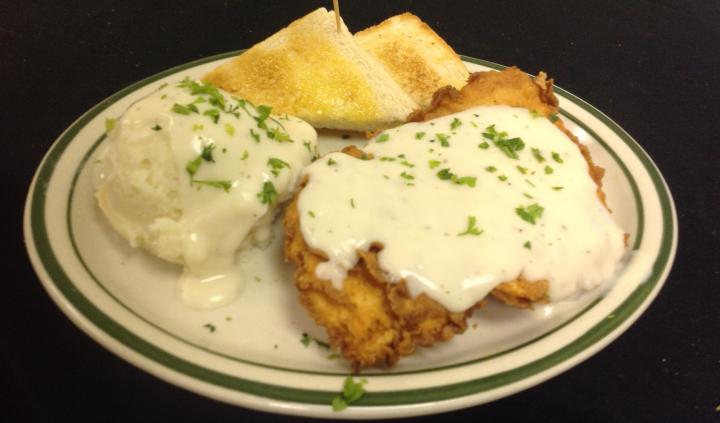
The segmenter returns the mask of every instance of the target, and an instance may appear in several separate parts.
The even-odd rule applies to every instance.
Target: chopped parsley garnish
[[[417,132],[415,135],[415,139],[419,140],[423,138],[426,134],[425,132]]]
[[[481,235],[484,231],[477,228],[476,223],[476,217],[474,216],[468,216],[468,218],[467,227],[465,231],[457,234],[459,236],[470,235],[477,236]]]
[[[438,134],[435,134],[438,140],[439,140],[442,147],[449,147],[450,145],[449,141],[448,140],[448,135],[440,133],[436,133]]]
[[[499,175],[498,178],[501,181],[506,181],[508,179],[506,175]]]
[[[187,163],[185,168],[191,178],[195,175],[199,167],[202,163],[202,158],[203,157],[199,156],[194,159],[190,161]]]
[[[267,160],[267,165],[271,167],[271,172],[274,176],[278,176],[281,169],[284,168],[290,168],[291,166],[286,162],[282,160],[277,158],[272,157]]]
[[[355,203],[353,198],[350,199],[350,204],[352,208],[355,208]]]
[[[194,124],[192,127],[192,131],[199,131],[204,129],[204,125],[200,124]]]
[[[449,168],[444,168],[437,173],[438,178],[442,180],[451,180],[454,175],[451,173]]]
[[[479,147],[477,148],[483,149],[487,149],[489,148],[489,144],[487,142],[483,142],[477,146]]]
[[[235,133],[235,128],[231,124],[225,123],[224,125],[224,129],[227,134],[231,136],[233,136]]]
[[[232,187],[232,182],[228,180],[196,180],[191,180],[191,184],[211,186],[211,187],[223,189],[227,194]]]
[[[262,204],[267,204],[271,206],[275,204],[277,200],[278,194],[274,186],[271,181],[266,181],[263,185],[262,191],[256,195]]]
[[[219,110],[215,108],[210,108],[212,109],[208,109],[203,112],[203,115],[208,116],[213,120],[213,122],[217,124],[220,116],[220,112]]]
[[[533,118],[539,118],[544,116],[536,110],[529,110],[530,113]]]
[[[436,175],[442,180],[449,180],[456,184],[461,185],[466,185],[473,188],[476,184],[476,177],[467,176],[463,177],[459,177],[451,172],[449,168],[445,168],[438,171]]]
[[[525,179],[525,182],[529,185],[533,187],[536,187],[535,184],[530,181],[531,180]]]
[[[267,136],[271,139],[281,143],[284,142],[293,142],[291,138],[290,138],[288,134],[278,127],[274,127],[276,128],[269,129],[267,132]]]
[[[158,124],[156,123],[151,129],[154,131],[158,131],[162,130],[162,127]]]
[[[553,113],[547,118],[553,123],[554,123],[559,120],[559,119],[558,115]]]
[[[554,169],[550,166],[545,166],[544,170],[545,174],[552,174],[554,171]]]
[[[517,170],[522,174],[527,174],[528,169],[524,167],[520,166],[516,166]]]
[[[563,163],[563,159],[561,158],[560,154],[556,152],[552,152],[551,157],[552,155],[553,160],[557,162],[558,163]]]
[[[403,171],[400,175],[403,178],[408,180],[412,180],[415,179],[414,176],[407,173]]]
[[[524,207],[520,206],[516,208],[516,214],[521,218],[527,222],[534,225],[537,219],[541,218],[544,210],[544,208],[535,202],[534,204]]]
[[[313,337],[306,333],[303,333],[300,342],[306,347],[307,347],[314,341],[318,347],[320,347],[326,349],[330,349],[330,345],[328,343],[321,341],[314,337]]]
[[[555,186],[551,188],[554,190],[559,191],[565,188],[562,186]]]
[[[194,104],[182,105],[176,103],[172,106],[171,111],[172,111],[179,114],[185,115],[189,115],[192,113],[199,113],[199,112],[197,108]]]
[[[260,135],[253,130],[254,129],[250,129],[249,131],[251,136],[255,141],[259,143],[260,141]]]
[[[440,161],[436,160],[429,160],[428,164],[430,169],[434,169],[440,165],[441,163]]]
[[[529,194],[525,193],[523,193],[523,197],[524,196],[529,199],[533,199],[534,197]]]
[[[213,324],[209,323],[206,324],[202,326],[206,328],[210,331],[208,332],[212,333],[215,332],[216,328]]]
[[[390,136],[389,134],[385,133],[383,133],[376,138],[376,142],[379,143],[387,142],[389,140]]]
[[[381,161],[396,161],[396,158],[387,156],[384,156],[379,159]]]
[[[327,165],[330,166],[337,164],[337,162],[331,158],[330,157],[327,161]]]
[[[215,145],[214,143],[210,143],[202,147],[201,155],[202,159],[208,162],[215,162],[215,161],[212,155]]]
[[[316,216],[316,214],[312,211],[308,211],[308,215],[312,218],[315,218]]]
[[[187,163],[185,168],[191,178],[191,185],[194,181],[192,179],[197,172],[203,160],[209,162],[214,162],[213,158],[212,153],[215,147],[214,143],[209,143],[204,145],[200,154],[196,158],[192,160]]]
[[[258,127],[262,129],[267,129],[266,119],[270,116],[272,109],[270,106],[260,105],[255,108],[259,115],[252,118],[256,121]]]
[[[249,157],[249,153],[248,150],[244,150],[243,154],[240,159],[241,160],[245,160]]]
[[[221,108],[225,108],[225,98],[216,87],[209,83],[197,82],[187,78],[178,84],[179,87],[190,89],[190,93],[193,95],[207,95],[211,104]]]
[[[456,129],[462,125],[462,121],[457,118],[454,118],[450,126],[452,131]]]
[[[115,128],[116,124],[116,119],[112,118],[106,118],[105,121],[105,131],[107,135],[109,133]]]
[[[503,131],[499,132],[495,129],[495,125],[490,125],[484,130],[487,131],[482,133],[483,137],[493,142],[493,144],[497,147],[507,156],[513,159],[518,159],[517,151],[519,151],[523,149],[525,145],[521,138],[508,138],[508,133]]]
[[[312,337],[306,333],[304,333],[303,332],[302,337],[300,342],[306,347],[308,347],[312,341]]]
[[[524,248],[528,249],[532,249],[532,246],[530,241],[526,241],[523,245]]]
[[[538,148],[532,148],[531,150],[534,157],[539,163],[541,163],[545,162],[545,159]]]
[[[365,393],[364,386],[367,382],[366,380],[360,378],[359,382],[355,382],[352,376],[347,376],[344,382],[343,391],[342,393],[334,398],[331,403],[333,411],[339,412],[347,408],[349,404],[353,403],[362,397]]]
[[[494,166],[489,166],[485,168],[485,170],[491,173],[495,172],[496,170],[497,172],[497,168]]]
[[[317,150],[317,145],[314,146],[314,149],[311,145],[311,141],[307,140],[302,142],[304,146],[312,156],[312,161],[315,161],[318,157],[319,159],[319,154]]]
[[[415,165],[411,163],[406,160],[402,160],[400,163],[402,165],[411,168],[415,167]]]

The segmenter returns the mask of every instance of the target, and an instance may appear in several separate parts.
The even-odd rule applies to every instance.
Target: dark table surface
[[[440,416],[448,419],[465,418],[481,421],[548,419],[558,421],[701,422],[720,421],[720,257],[719,251],[720,167],[720,3],[712,1],[656,0],[588,2],[552,1],[400,1],[366,2],[343,0],[343,15],[351,30],[358,30],[407,9],[422,17],[459,53],[518,67],[532,74],[545,69],[560,86],[598,107],[628,131],[659,165],[674,195],[680,224],[680,243],[673,271],[654,303],[630,329],[608,347],[576,367],[536,387],[494,402]],[[2,226],[5,291],[0,296],[0,384],[4,385],[0,411],[3,421],[62,421],[86,418],[90,421],[195,421],[298,420],[240,408],[207,399],[154,378],[101,347],[72,324],[48,297],[30,266],[22,241],[21,218],[26,192],[36,166],[57,136],[87,109],[127,85],[168,68],[214,54],[248,47],[318,6],[331,7],[331,1],[265,1],[157,2],[123,1],[14,2],[0,1],[0,60],[3,199],[8,206]]]

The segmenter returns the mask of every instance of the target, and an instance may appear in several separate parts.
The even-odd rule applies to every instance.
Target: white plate
[[[95,205],[92,186],[94,163],[103,143],[105,118],[118,116],[131,104],[164,83],[177,81],[186,76],[198,77],[237,52],[232,52],[179,66],[134,84],[98,104],[69,127],[52,146],[37,171],[27,199],[24,226],[27,249],[38,276],[53,299],[72,321],[97,341],[126,360],[160,378],[206,396],[242,406],[279,413],[342,418],[378,418],[428,414],[477,405],[531,387],[570,368],[601,349],[628,328],[648,306],[662,286],[673,261],[677,240],[677,221],[671,195],[659,171],[638,144],[614,122],[587,103],[557,87],[563,122],[589,147],[596,162],[608,171],[604,181],[608,202],[621,226],[630,234],[630,246],[641,253],[628,255],[626,267],[609,293],[599,300],[558,305],[552,314],[547,306],[528,313],[493,304],[472,317],[467,333],[437,347],[418,351],[390,371],[372,370],[365,373],[367,394],[345,411],[334,414],[329,403],[340,390],[349,368],[344,360],[327,358],[330,352],[313,343],[306,347],[300,341],[303,331],[323,340],[324,331],[313,324],[298,304],[291,278],[292,268],[281,260],[281,233],[268,250],[241,257],[243,269],[251,279],[239,300],[216,311],[196,311],[181,305],[174,293],[174,282],[180,270],[128,245],[108,227]],[[360,139],[343,140],[340,133],[325,133],[321,138],[326,150]],[[465,57],[470,70],[501,69],[500,65]]]

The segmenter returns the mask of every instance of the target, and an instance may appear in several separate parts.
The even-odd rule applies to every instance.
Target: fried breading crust
[[[382,365],[393,366],[401,356],[412,354],[417,346],[427,347],[447,340],[467,329],[466,320],[474,310],[481,307],[484,299],[464,312],[451,312],[424,294],[412,297],[403,281],[392,283],[386,279],[379,266],[377,255],[384,246],[375,243],[368,251],[358,251],[359,261],[349,272],[340,289],[336,289],[330,281],[319,279],[315,274],[316,265],[328,259],[322,252],[314,250],[307,245],[302,235],[297,202],[302,186],[287,208],[284,221],[286,258],[297,265],[295,280],[301,302],[316,322],[327,330],[332,347],[340,351],[352,364],[355,370],[365,367]],[[421,121],[454,113],[479,105],[503,104],[530,109],[549,117],[557,113],[557,100],[552,92],[552,81],[542,73],[533,79],[516,68],[509,68],[501,72],[481,72],[471,75],[466,86],[459,91],[451,87],[444,88],[435,93],[430,108],[410,114],[408,121]],[[548,281],[530,281],[521,278],[504,282],[491,291],[494,297],[513,307],[526,308],[547,299]],[[599,198],[604,199],[600,185],[603,171],[592,163],[588,152],[558,119],[555,123],[578,145],[588,162],[591,176],[598,184]],[[348,147],[343,152],[358,158],[368,158],[364,152],[354,147]]]
[[[326,328],[333,348],[341,351],[344,357],[350,361],[355,369],[382,364],[392,366],[400,357],[412,354],[416,346],[430,346],[439,341],[450,339],[454,334],[463,332],[466,328],[466,319],[473,310],[458,313],[451,313],[438,303],[423,294],[415,298],[411,297],[404,283],[388,283],[378,265],[377,254],[382,246],[378,244],[371,247],[368,252],[358,251],[360,259],[354,268],[349,271],[341,290],[335,289],[331,282],[317,278],[315,274],[316,265],[328,259],[321,253],[313,250],[306,244],[301,232],[296,197],[288,206],[284,222],[286,236],[285,245],[285,256],[296,264],[295,283],[299,291],[300,301],[317,323]]]

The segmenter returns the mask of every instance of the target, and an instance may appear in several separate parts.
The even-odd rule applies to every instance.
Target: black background
[[[720,201],[720,124],[720,2],[664,0],[585,2],[559,1],[342,1],[342,13],[353,32],[402,11],[412,11],[431,25],[457,52],[507,65],[515,64],[531,74],[544,69],[559,85],[596,106],[625,128],[655,160],[673,192],[680,223],[680,242],[674,269],[655,302],[624,335],[592,358],[544,384],[496,402],[439,416],[421,417],[417,421],[464,418],[482,422],[543,420],[568,421],[720,422],[720,278],[718,228]],[[91,419],[95,421],[197,421],[298,420],[239,408],[210,400],[160,381],[116,357],[78,330],[52,302],[33,273],[22,243],[21,216],[27,189],[37,164],[58,135],[87,109],[127,85],[175,65],[214,54],[248,47],[318,6],[331,7],[331,1],[177,1],[167,2],[113,1],[14,2],[0,1],[0,120],[3,198],[2,249],[3,274],[0,313],[0,383],[5,390],[0,401],[0,415],[4,421]]]

